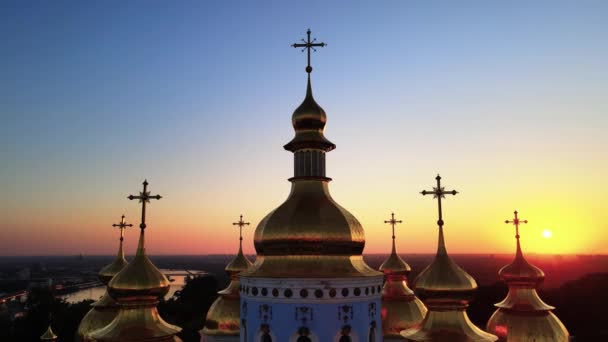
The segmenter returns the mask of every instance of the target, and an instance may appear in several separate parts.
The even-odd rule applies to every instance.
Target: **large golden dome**
[[[382,275],[371,268],[363,261],[362,254],[365,243],[364,232],[360,223],[354,216],[335,202],[329,193],[328,182],[332,179],[325,177],[325,154],[336,146],[324,137],[323,132],[326,122],[325,112],[313,99],[309,74],[305,100],[293,114],[292,121],[296,133],[294,139],[283,147],[294,153],[294,176],[290,180],[292,184],[291,192],[285,202],[261,220],[255,231],[254,243],[258,256],[253,266],[241,274],[244,277],[315,278],[328,278],[377,276]]]

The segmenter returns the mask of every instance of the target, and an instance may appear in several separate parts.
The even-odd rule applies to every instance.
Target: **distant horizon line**
[[[73,257],[77,258],[81,256],[86,257],[104,257],[117,256],[113,253],[111,254],[59,254],[47,255],[43,254],[25,255],[0,255],[0,258],[19,257]],[[185,257],[200,257],[223,256],[231,256],[236,255],[233,253],[216,253],[212,254],[148,254],[153,257],[158,256]],[[525,255],[556,256],[608,256],[608,253],[603,254],[599,253],[581,254],[583,253],[533,253],[529,252]],[[478,255],[489,256],[512,256],[516,253],[449,253],[450,255],[455,256],[459,255],[470,256]],[[432,256],[436,253],[396,253],[400,255],[409,255]],[[391,253],[367,253],[362,256],[374,256],[387,255]],[[258,254],[252,253],[244,253],[245,255],[254,256]],[[136,254],[125,254],[125,256],[133,256]]]

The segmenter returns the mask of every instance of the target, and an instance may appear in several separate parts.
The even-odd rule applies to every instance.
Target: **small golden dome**
[[[242,251],[242,247],[239,247],[239,251],[235,258],[226,266],[225,270],[228,275],[232,277],[243,271],[247,270],[251,265],[252,267],[252,262],[246,257],[244,255]]]
[[[526,261],[520,246],[519,234],[517,230],[516,239],[517,243],[516,254],[514,261],[500,270],[499,274],[502,280],[506,282],[509,287],[509,291],[506,298],[501,302],[494,305],[498,308],[487,322],[487,330],[498,336],[501,342],[527,341],[546,342],[568,342],[569,334],[565,326],[551,311],[554,307],[544,303],[535,289],[544,281],[544,272]]]
[[[121,271],[112,278],[108,285],[110,295],[118,301],[119,303],[140,297],[151,297],[156,300],[162,297],[169,291],[170,283],[166,277],[150,260],[145,253],[144,240],[144,231],[142,230],[140,236],[137,252],[133,260]]]
[[[299,149],[306,148],[311,148],[320,149],[326,151],[330,151],[334,149],[335,145],[324,137],[323,131],[327,121],[326,113],[321,106],[316,103],[312,94],[310,75],[308,75],[307,89],[305,98],[301,105],[295,110],[292,116],[292,124],[295,130],[296,134],[294,138],[289,143],[284,146],[285,149],[293,152]]]
[[[531,264],[525,259],[521,250],[519,239],[517,239],[517,250],[515,259],[512,263],[501,268],[499,272],[500,278],[508,284],[511,283],[522,283],[539,284],[544,281],[545,275],[543,271],[537,267]]]
[[[41,341],[56,341],[58,338],[58,336],[54,334],[50,325],[49,325],[47,329],[43,335],[40,338]]]
[[[96,302],[91,305],[92,307],[86,315],[82,319],[78,327],[76,337],[76,341],[85,341],[89,333],[104,327],[108,325],[117,315],[119,307],[115,300],[111,298],[106,289],[103,296]],[[129,263],[124,259],[122,229],[120,239],[118,253],[114,261],[100,270],[98,274],[100,280],[107,285],[113,277],[123,269]],[[125,226],[123,214],[123,219],[121,229]]]
[[[447,253],[445,245],[442,226],[439,229],[439,238],[437,254],[431,264],[426,267],[418,276],[415,282],[415,292],[422,300],[435,298],[440,299],[448,299],[452,298],[456,300],[468,299],[477,288],[476,280],[465,271],[452,260]]]
[[[128,263],[124,256],[122,245],[122,240],[119,246],[119,250],[117,255],[113,262],[107,265],[100,270],[98,274],[99,278],[103,283],[107,285],[113,277],[121,271]]]
[[[202,335],[213,336],[239,336],[240,332],[240,281],[238,277],[239,273],[246,270],[252,263],[242,254],[242,246],[239,246],[239,251],[237,255],[228,265],[225,269],[227,273],[231,278],[231,281],[226,289],[218,292],[219,296],[212,305],[209,310],[206,318],[204,328],[200,331]]]
[[[383,262],[378,270],[382,272],[386,275],[391,275],[400,274],[407,275],[411,272],[411,268],[396,252],[395,246],[393,240],[393,249],[388,259]]]

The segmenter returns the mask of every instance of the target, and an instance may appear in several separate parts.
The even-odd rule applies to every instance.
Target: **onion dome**
[[[83,318],[79,324],[76,336],[76,341],[86,341],[89,333],[107,326],[118,314],[119,307],[115,300],[111,298],[106,288],[103,296],[96,302],[92,304],[92,308],[88,312]],[[122,229],[128,226],[124,222],[124,214],[123,216],[119,246],[117,255],[113,262],[101,269],[98,274],[101,281],[107,286],[110,280],[125,267],[128,263],[124,257],[123,248],[123,242]]]
[[[567,342],[569,338],[569,333],[561,321],[550,311],[555,308],[542,301],[536,290],[544,280],[544,272],[537,267],[528,263],[524,256],[521,248],[518,227],[520,222],[517,218],[517,212],[515,212],[516,218],[513,222],[517,226],[516,239],[516,251],[515,258],[512,263],[502,268],[499,272],[500,278],[505,281],[509,288],[508,296],[501,302],[494,305],[498,308],[487,322],[487,330],[498,336],[500,342],[509,342],[513,341],[522,342]]]
[[[58,336],[54,334],[50,325],[49,325],[47,329],[43,335],[40,338],[41,341],[56,341],[58,338]]]
[[[474,325],[467,316],[466,309],[477,287],[476,281],[449,257],[445,245],[442,226],[440,227],[438,249],[434,261],[420,273],[415,282],[415,292],[423,301],[429,310],[425,318],[419,326],[403,331],[401,335],[411,341],[460,341],[464,342],[481,341],[497,341],[496,336],[485,332]]]
[[[138,196],[129,196],[129,199],[139,199],[142,204],[142,221],[140,225],[140,235],[136,254],[132,261],[122,270],[112,278],[108,285],[108,291],[110,295],[120,306],[118,314],[110,324],[89,334],[94,341],[110,341],[114,342],[133,341],[152,341],[172,342],[181,341],[176,335],[182,328],[166,323],[160,316],[157,309],[157,303],[169,292],[170,282],[151,261],[146,254],[145,245],[145,207],[150,199],[160,199],[160,195],[152,196],[146,191],[148,183],[144,181],[144,191]]]
[[[210,342],[214,341],[210,336],[234,336],[238,341],[240,334],[240,286],[239,273],[248,269],[252,264],[244,255],[242,251],[242,236],[240,239],[239,251],[233,260],[226,266],[225,270],[230,278],[230,282],[227,288],[218,292],[219,296],[212,305],[208,312],[204,327],[201,331],[201,335],[208,337],[204,340]]]
[[[325,177],[325,154],[336,146],[327,140],[322,133],[327,119],[325,113],[312,97],[309,74],[306,97],[291,119],[297,135],[283,148],[294,153],[294,177],[290,178],[292,185],[291,192],[285,202],[261,220],[255,231],[254,242],[258,257],[252,268],[242,273],[242,277],[317,278],[327,278],[380,276],[381,274],[368,266],[362,258],[362,252],[365,244],[364,231],[358,220],[350,213],[335,202],[329,193],[328,182],[332,179]]]
[[[457,341],[461,342],[484,341],[496,341],[497,337],[478,328],[471,322],[467,315],[466,310],[478,285],[472,277],[451,259],[447,252],[443,230],[444,222],[442,218],[441,200],[447,194],[456,195],[457,191],[445,191],[440,184],[441,176],[436,176],[437,186],[432,192],[423,191],[422,195],[431,194],[438,200],[439,218],[437,222],[439,227],[438,246],[435,258],[417,277],[414,290],[416,294],[424,303],[428,309],[426,316],[419,326],[402,331],[401,335],[411,341]]]
[[[397,254],[395,244],[395,237],[393,232],[392,251],[388,259],[383,262],[379,269],[385,276],[385,280],[382,292],[382,307],[381,312],[383,336],[384,341],[390,341],[405,340],[399,333],[403,330],[417,326],[425,317],[427,310],[424,304],[417,298],[412,290],[408,286],[408,281],[407,276],[411,270],[410,266]],[[394,221],[394,213],[391,220],[384,222],[393,224],[393,230],[394,232],[394,224],[402,221]]]
[[[321,106],[317,104],[313,96],[311,84],[310,75],[308,75],[308,79],[306,95],[304,100],[298,108],[294,112],[292,116],[292,124],[295,130],[295,137],[289,143],[284,146],[285,149],[292,152],[302,148],[313,148],[322,150],[326,152],[333,150],[336,146],[324,137],[323,131],[327,121],[326,113]]]
[[[170,282],[150,260],[145,253],[144,240],[144,231],[142,228],[137,252],[132,262],[114,277],[107,286],[111,297],[116,300],[120,307],[118,315],[109,325],[90,334],[91,338],[95,341],[182,341],[174,335],[179,333],[181,328],[166,323],[159,315],[156,306],[161,298],[169,291]]]

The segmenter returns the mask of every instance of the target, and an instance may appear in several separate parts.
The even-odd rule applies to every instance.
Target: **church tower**
[[[427,310],[423,303],[416,297],[414,293],[408,286],[408,281],[407,277],[411,270],[410,266],[397,254],[395,243],[395,225],[403,222],[400,220],[396,220],[394,213],[391,213],[391,219],[383,222],[392,225],[392,250],[390,255],[386,261],[384,261],[379,270],[384,273],[385,279],[384,285],[382,291],[382,304],[381,313],[383,337],[384,342],[401,341],[406,339],[399,334],[403,330],[417,326],[424,318]]]
[[[494,305],[498,308],[488,321],[487,326],[488,331],[498,336],[500,342],[567,342],[570,334],[560,320],[550,311],[555,308],[544,303],[538,295],[536,290],[544,280],[544,271],[528,263],[524,257],[520,244],[519,225],[529,221],[518,219],[518,211],[514,211],[514,219],[505,221],[505,223],[514,225],[516,229],[516,255],[512,263],[503,267],[499,272],[500,278],[507,283],[509,290],[507,297],[501,302]]]
[[[146,254],[145,246],[146,212],[146,205],[152,199],[160,200],[161,195],[151,195],[147,189],[148,181],[143,181],[143,190],[138,196],[130,195],[129,200],[137,199],[142,205],[142,211],[140,229],[140,235],[136,255],[130,263],[111,279],[108,285],[108,291],[110,295],[119,305],[119,312],[115,319],[107,326],[93,332],[89,335],[93,341],[116,342],[181,342],[180,338],[174,335],[180,332],[181,328],[169,324],[160,317],[157,308],[158,301],[169,292],[170,282],[151,261]]]
[[[468,318],[466,310],[477,287],[476,281],[453,261],[448,255],[444,238],[441,201],[447,194],[456,195],[457,191],[453,190],[449,191],[440,185],[441,178],[438,174],[436,178],[437,186],[431,191],[421,191],[423,195],[432,195],[438,202],[438,219],[437,223],[439,228],[438,247],[434,260],[418,276],[415,282],[415,293],[421,298],[428,308],[428,312],[420,325],[402,332],[402,336],[411,341],[443,342],[447,341],[468,342],[485,342],[496,341],[497,337],[478,328]]]
[[[326,46],[310,39],[310,29],[306,40],[293,46],[308,51],[308,79],[305,99],[292,115],[292,123],[295,130],[295,137],[283,147],[294,154],[294,177],[290,178],[291,191],[285,202],[262,219],[255,231],[254,240],[257,258],[253,266],[241,274],[241,342],[348,342],[381,341],[380,301],[383,275],[369,267],[364,261],[362,255],[365,242],[363,227],[355,217],[335,202],[329,193],[328,183],[331,179],[326,176],[326,153],[334,149],[335,145],[324,136],[324,129],[327,119],[325,111],[318,105],[313,97],[311,82],[310,49]]]
[[[87,335],[91,332],[107,326],[117,315],[119,307],[115,300],[111,298],[106,288],[103,296],[96,302],[92,304],[91,310],[84,316],[79,325],[76,338],[77,341],[87,341]],[[120,229],[120,238],[118,252],[116,257],[113,262],[101,269],[98,274],[99,278],[103,284],[107,286],[111,279],[125,267],[128,263],[124,257],[123,248],[123,231],[128,227],[133,227],[125,222],[125,216],[122,214],[121,223],[111,225]]]
[[[229,263],[225,269],[230,278],[230,282],[227,288],[219,292],[219,296],[210,308],[207,314],[205,325],[201,332],[201,342],[240,342],[240,286],[239,273],[248,269],[252,264],[244,255],[242,249],[242,228],[250,224],[249,222],[244,222],[241,214],[239,221],[232,224],[239,227],[239,248],[238,253],[234,259]]]

